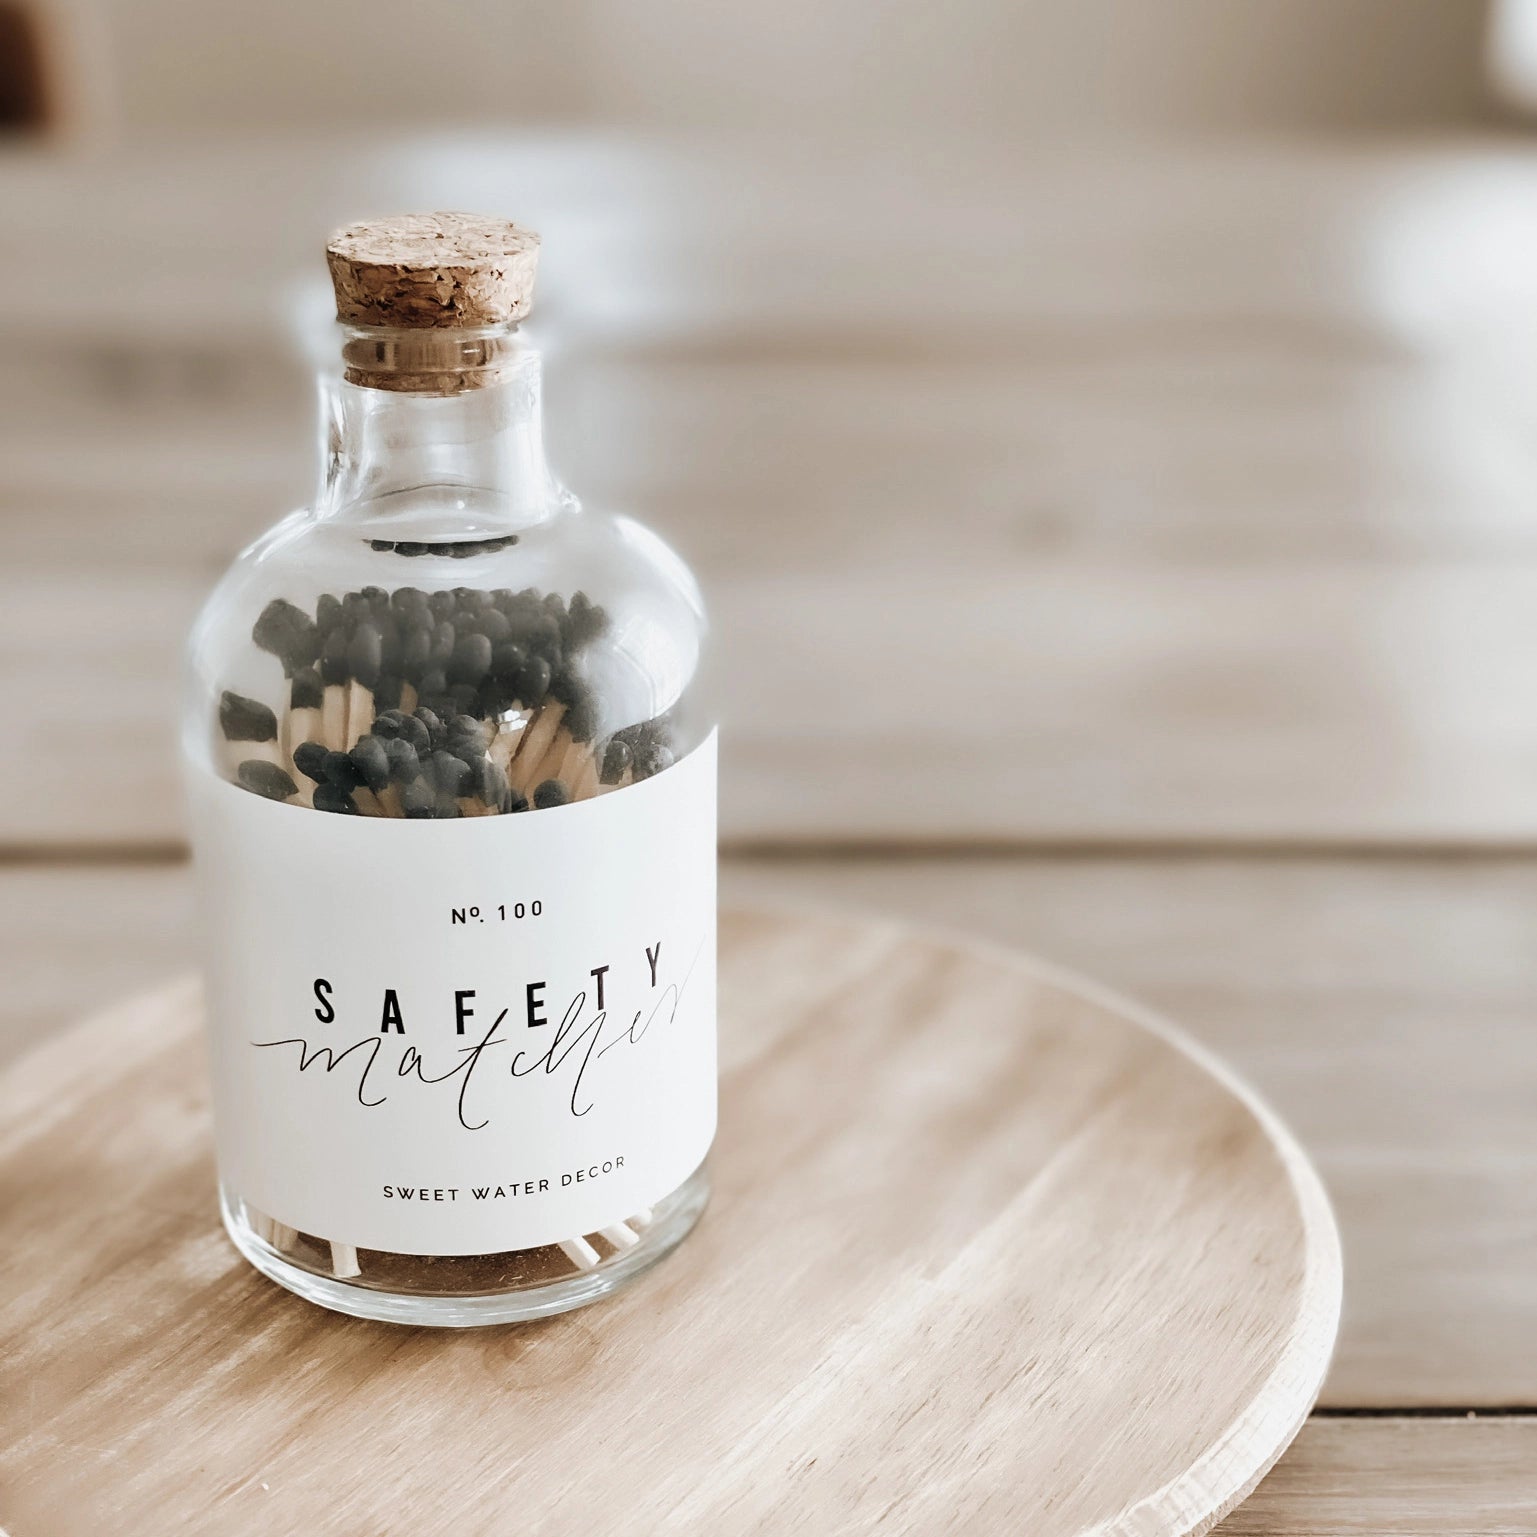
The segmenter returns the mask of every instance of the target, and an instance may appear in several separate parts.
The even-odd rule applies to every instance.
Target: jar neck
[[[575,505],[547,468],[542,440],[542,361],[538,352],[519,341],[509,327],[488,331],[400,331],[343,327],[342,368],[321,378],[321,484],[315,511],[327,521],[388,525],[393,538],[479,537],[526,528]]]

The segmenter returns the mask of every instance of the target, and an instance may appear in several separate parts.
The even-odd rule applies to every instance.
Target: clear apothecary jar
[[[261,1271],[303,1297],[349,1314],[410,1323],[463,1325],[542,1317],[604,1296],[674,1249],[702,1213],[715,1119],[715,725],[699,682],[706,626],[695,581],[663,543],[633,521],[585,512],[547,471],[540,435],[540,358],[516,333],[529,302],[538,240],[512,224],[436,214],[349,228],[327,247],[339,309],[336,370],[322,381],[322,485],[314,508],[287,517],[240,556],[212,594],[191,636],[182,734],[203,918],[215,1126],[224,1220],[237,1247]]]

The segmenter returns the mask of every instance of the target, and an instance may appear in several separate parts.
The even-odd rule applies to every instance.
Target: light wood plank
[[[9,1061],[72,1022],[130,998],[194,964],[196,917],[188,866],[0,866],[0,974],[6,981],[0,993],[0,1062]]]
[[[695,558],[712,590],[735,714],[726,744],[728,836],[743,839],[1515,843],[1537,842],[1531,688],[1537,449],[1526,426],[1537,387],[1510,303],[1530,274],[1451,231],[1520,232],[1537,158],[1488,146],[1352,151],[1298,145],[1165,153],[1138,160],[936,162],[893,178],[722,147],[632,147],[604,141],[459,145],[466,194],[523,195],[561,258],[547,287],[557,459],[595,500],[642,510]],[[99,267],[92,242],[44,237],[86,203],[112,211],[114,271],[133,274],[132,292],[79,283],[105,313],[75,312],[65,335],[10,306],[0,370],[0,511],[16,534],[0,590],[0,679],[29,706],[0,784],[0,843],[159,843],[179,837],[168,735],[179,641],[200,594],[233,549],[307,487],[306,395],[272,318],[278,274],[302,263],[338,197],[405,196],[416,158],[334,145],[296,158],[269,144],[66,169],[20,157],[0,169],[21,216],[0,233],[0,279],[46,250]],[[167,304],[192,206],[209,239],[197,286]],[[761,237],[765,214],[791,206],[817,282]],[[110,772],[75,751],[82,696],[112,747]],[[230,306],[224,327],[200,317],[199,296]],[[916,206],[942,238],[913,240]]]
[[[1092,973],[1176,1016],[1258,1086],[1296,1129],[1319,1163],[1345,1234],[1348,1303],[1341,1343],[1323,1401],[1341,1405],[1526,1405],[1537,1401],[1537,1293],[1526,1283],[1537,1271],[1537,1197],[1529,1174],[1537,1159],[1537,1062],[1532,1053],[1531,1000],[1537,996],[1537,867],[1530,863],[1267,861],[871,861],[857,863],[770,861],[735,864],[733,894],[740,900],[820,901],[899,914],[1039,953]]]
[[[1029,950],[1103,979],[1175,1017],[1255,1083],[1288,1119],[1318,1161],[1341,1217],[1349,1304],[1325,1403],[1358,1406],[1508,1405],[1537,1403],[1537,1204],[1529,1174],[1537,1155],[1537,1071],[1531,1060],[1531,999],[1537,995],[1537,864],[1521,861],[1161,860],[726,861],[722,889],[729,900],[875,910]],[[192,902],[184,870],[0,870],[0,1041],[14,1049],[88,1010],[149,987],[191,961]]]
[[[1383,329],[1126,325],[1107,334],[1086,321],[1044,337],[925,354],[842,336],[815,354],[670,348],[560,360],[552,378],[550,432],[555,457],[594,504],[627,507],[669,532],[707,574],[824,572],[855,583],[918,571],[1027,570],[1070,562],[1126,568],[1360,562],[1533,561],[1537,535],[1528,511],[1537,481],[1537,454],[1525,407],[1502,396],[1498,367],[1455,367],[1438,355],[1408,348]]]
[[[1410,571],[1334,565],[1275,570],[1087,571],[1078,567],[892,575],[855,585],[834,576],[737,574],[714,582],[723,675],[731,679],[723,746],[723,835],[729,840],[885,842],[972,841],[1385,844],[1529,845],[1537,841],[1537,798],[1529,792],[1537,748],[1529,659],[1537,655],[1537,571],[1480,567]],[[15,717],[11,750],[0,764],[0,843],[86,845],[173,842],[182,834],[173,728],[180,649],[204,584],[148,572],[128,581],[57,575],[8,584],[0,611],[0,687],[34,702]],[[90,711],[91,741],[111,751],[84,751],[82,707]]]
[[[367,209],[411,207],[443,197],[446,176],[459,203],[513,211],[546,237],[541,307],[571,335],[688,336],[752,326],[764,335],[860,329],[990,337],[1025,324],[1267,316],[1292,322],[1364,315],[1433,337],[1494,323],[1508,335],[1534,282],[1518,251],[1537,181],[1537,153],[1508,137],[1363,143],[1259,137],[1136,146],[985,146],[967,138],[929,144],[924,155],[809,154],[793,141],[545,132],[517,135],[283,137],[145,146],[73,162],[17,151],[0,164],[0,199],[11,213],[0,233],[0,322],[41,331],[30,289],[39,248],[51,254],[50,281],[73,296],[72,314],[100,336],[259,336],[270,331],[327,230]],[[1466,238],[1472,219],[1489,239]],[[198,262],[166,259],[193,248]]]
[[[851,587],[837,578],[744,576],[716,588],[732,708],[724,741],[726,836],[887,842],[935,837],[1083,842],[1140,840],[1503,843],[1537,837],[1537,798],[1528,793],[1537,744],[1529,661],[1537,652],[1537,576],[1518,570],[1409,571],[1314,565],[1282,571],[1247,568],[1164,572],[1043,568],[990,573],[950,570]]]
[[[548,431],[552,457],[592,505],[625,508],[664,529],[710,577],[747,568],[792,574],[810,567],[856,578],[928,567],[1076,562],[1162,565],[1537,558],[1537,533],[1525,513],[1537,476],[1537,454],[1522,411],[1494,398],[1495,371],[1458,369],[1380,336],[1179,331],[1100,336],[1086,325],[1043,343],[986,355],[884,356],[854,336],[809,357],[666,346],[558,355],[550,363]],[[1,516],[9,520],[8,569],[121,571],[125,561],[207,574],[312,490],[315,474],[309,381],[297,355],[274,337],[257,358],[232,359],[170,347],[136,364],[169,375],[156,389],[136,390],[127,359],[77,342],[71,352],[13,337],[0,365]],[[106,370],[130,375],[103,395]]]
[[[721,929],[723,1133],[711,1155],[716,1204],[681,1254],[596,1312],[542,1321],[532,1356],[527,1330],[453,1336],[344,1321],[275,1291],[216,1232],[196,990],[180,985],[65,1034],[0,1077],[0,1163],[26,1240],[0,1257],[4,1517],[13,1530],[179,1527],[232,1534],[296,1528],[322,1510],[339,1530],[502,1531],[510,1505],[540,1532],[612,1532],[884,1529],[921,1535],[952,1523],[976,1532],[1194,1537],[1246,1495],[1296,1433],[1324,1374],[1340,1308],[1338,1238],[1317,1180],[1286,1131],[1126,1004],[1001,952],[983,953],[896,925],[728,912]],[[516,1388],[464,1415],[464,1374],[492,1379],[507,1371],[509,1345],[519,1357]],[[380,1435],[381,1415],[411,1440]]]
[[[1531,1537],[1537,1530],[1537,1418],[1479,1419],[1315,1419],[1307,1425],[1287,1455],[1247,1502],[1215,1529],[1220,1537],[1449,1537]]]

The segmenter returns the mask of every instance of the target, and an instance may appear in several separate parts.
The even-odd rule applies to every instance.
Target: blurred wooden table
[[[1321,1410],[1276,1472],[1221,1530],[1246,1533],[1537,1533],[1537,314],[1537,150],[1502,142],[1237,147],[989,159],[949,151],[901,168],[768,147],[705,149],[592,140],[210,147],[123,163],[0,159],[0,670],[12,704],[0,778],[0,1039],[7,1051],[186,962],[189,913],[171,739],[177,647],[201,593],[237,545],[307,493],[308,390],[284,332],[329,223],[416,205],[505,207],[545,231],[551,432],[557,464],[591,503],[628,506],[667,532],[707,578],[732,680],[723,810],[728,895],[866,906],[1014,943],[1102,977],[1182,1019],[1264,1090],[1311,1148],[1337,1201],[1347,1248],[1345,1332]]]

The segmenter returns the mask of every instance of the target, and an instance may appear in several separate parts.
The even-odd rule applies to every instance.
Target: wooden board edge
[[[1183,1532],[1184,1537],[1203,1537],[1253,1492],[1300,1432],[1322,1390],[1337,1336],[1342,1302],[1343,1276],[1338,1228],[1323,1184],[1307,1155],[1276,1113],[1220,1059],[1151,1009],[1099,983],[1022,951],[949,930],[827,904],[755,902],[724,904],[721,918],[804,920],[810,915],[847,927],[893,935],[917,931],[936,944],[1024,974],[1147,1030],[1210,1076],[1246,1108],[1276,1150],[1292,1186],[1306,1240],[1306,1261],[1295,1330],[1275,1368],[1222,1438],[1187,1469],[1100,1529],[1104,1537],[1136,1537],[1151,1529]],[[183,974],[170,982],[94,1014],[20,1056],[0,1072],[0,1088],[30,1081],[31,1099],[46,1093],[55,1074],[78,1080],[82,1041],[105,1031],[121,1046],[123,1033],[160,1018],[165,1005],[196,1004],[199,992],[196,974]]]
[[[918,931],[931,941],[1017,971],[1128,1020],[1179,1052],[1229,1092],[1253,1117],[1275,1149],[1290,1180],[1306,1240],[1306,1263],[1295,1332],[1276,1368],[1221,1441],[1175,1479],[1097,1531],[1095,1537],[1135,1537],[1154,1529],[1182,1532],[1182,1537],[1204,1537],[1252,1493],[1297,1438],[1321,1395],[1337,1341],[1343,1302],[1343,1256],[1337,1221],[1323,1182],[1310,1158],[1280,1116],[1225,1061],[1153,1009],[1085,976],[1025,951],[936,925],[916,925],[887,915],[824,903],[761,901],[723,906],[722,913],[804,920],[807,916],[894,933]]]

